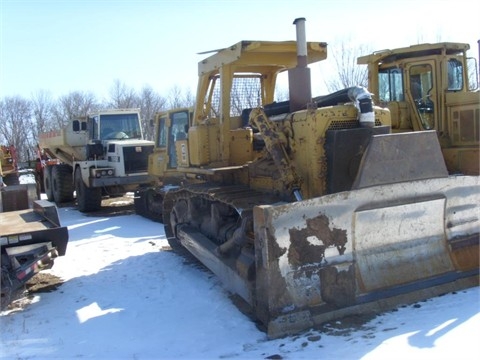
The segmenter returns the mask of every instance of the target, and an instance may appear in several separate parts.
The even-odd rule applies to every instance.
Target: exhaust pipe
[[[296,25],[296,31],[297,53],[297,67],[306,68],[307,66],[307,48],[306,35],[305,24],[306,18],[298,18],[294,20],[293,24]]]
[[[310,70],[307,66],[307,47],[305,27],[305,18],[296,18],[293,23],[296,27],[297,57],[297,66],[294,68],[289,70],[289,85],[290,107],[291,112],[297,111],[306,108],[308,103],[312,102],[311,87],[311,79]]]
[[[375,127],[375,116],[373,108],[373,102],[371,94],[367,89],[363,87],[357,86],[348,89],[348,96],[354,104],[358,111],[358,117],[359,123],[361,127]]]

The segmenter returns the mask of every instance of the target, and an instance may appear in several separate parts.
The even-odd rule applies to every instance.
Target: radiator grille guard
[[[127,146],[123,148],[123,154],[125,161],[125,174],[132,174],[136,173],[147,172],[148,166],[148,157],[153,151],[153,145],[149,146]]]

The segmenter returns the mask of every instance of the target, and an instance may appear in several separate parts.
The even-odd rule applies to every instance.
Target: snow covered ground
[[[480,288],[448,294],[389,312],[352,328],[339,321],[321,330],[311,330],[296,336],[270,340],[256,327],[254,323],[234,306],[216,277],[194,264],[188,262],[170,250],[161,225],[136,215],[93,217],[80,213],[73,207],[59,208],[62,225],[68,226],[70,238],[66,256],[56,259],[54,267],[48,273],[63,278],[64,282],[56,291],[40,294],[23,301],[23,307],[3,312],[0,317],[1,334],[0,359],[69,359],[78,358],[101,359],[335,359],[480,359]]]

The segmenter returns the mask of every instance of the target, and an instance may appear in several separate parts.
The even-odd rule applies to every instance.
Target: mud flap
[[[270,338],[297,332],[329,320],[352,314],[378,311],[463,288],[478,285],[479,264],[477,255],[480,224],[480,186],[478,177],[458,176],[381,185],[326,196],[290,204],[275,206],[261,206],[254,208],[256,260],[256,296],[255,311],[258,318],[267,325]]]

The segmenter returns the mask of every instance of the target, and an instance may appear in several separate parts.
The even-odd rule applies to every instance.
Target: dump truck
[[[18,161],[15,146],[11,145],[0,145],[0,159],[1,173],[3,177],[3,181],[5,185],[19,185],[18,170]]]
[[[26,283],[34,276],[42,270],[50,269],[53,265],[56,257],[65,255],[69,237],[67,228],[61,225],[56,205],[46,200],[36,200],[36,184],[20,184],[6,187],[0,190],[0,211],[1,281],[1,310],[3,310],[22,293]]]
[[[196,102],[186,138],[175,139],[173,120],[176,110],[158,117],[156,147],[163,150],[151,155],[150,170],[158,164],[178,178],[170,187],[165,181],[166,171],[156,171],[160,185],[149,188],[151,201],[161,202],[161,215],[167,237],[173,248],[187,250],[222,280],[226,289],[246,305],[271,338],[299,332],[331,320],[354,314],[377,312],[451,291],[478,285],[479,266],[480,198],[479,176],[449,175],[435,130],[391,133],[391,111],[373,103],[371,93],[363,87],[352,87],[329,95],[312,97],[309,65],[327,58],[327,43],[306,41],[304,17],[295,20],[297,41],[242,41],[218,51],[199,62]],[[289,101],[274,102],[277,76],[288,73]],[[189,111],[184,109],[181,119],[188,119]],[[157,210],[160,206],[158,202],[150,206]]]
[[[469,44],[463,43],[444,42],[421,44],[400,48],[379,51],[358,58],[357,63],[368,67],[368,88],[377,104],[388,107],[391,114],[393,132],[436,130],[449,173],[459,173],[471,175],[479,175],[480,153],[480,93],[471,89],[478,87],[478,82],[472,85],[476,77],[469,78],[469,74],[477,74],[476,61],[468,62],[467,52],[470,48]],[[476,68],[469,71],[468,64]]]
[[[48,200],[54,201],[58,204],[65,202],[72,201],[75,190],[78,208],[82,212],[94,211],[100,209],[103,196],[119,196],[135,191],[139,184],[150,182],[147,170],[149,154],[153,151],[154,143],[150,141],[144,140],[140,120],[139,109],[114,109],[95,112],[83,117],[71,119],[65,128],[39,134],[39,147],[50,160],[57,160],[58,164],[44,163],[43,169],[44,187]]]

